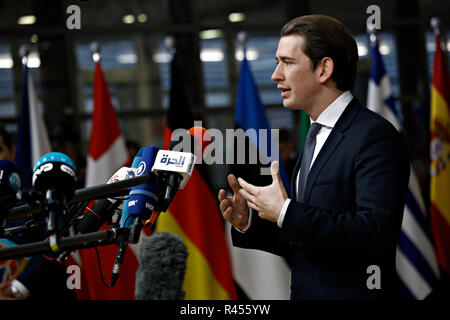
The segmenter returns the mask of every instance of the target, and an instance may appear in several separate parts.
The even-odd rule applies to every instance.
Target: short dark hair
[[[6,147],[10,150],[12,149],[12,140],[11,136],[4,126],[4,125],[0,123],[0,135],[3,139],[3,141]]]
[[[292,19],[285,24],[281,30],[281,37],[296,34],[304,37],[302,49],[305,54],[311,59],[313,70],[317,67],[317,65],[324,57],[328,57],[332,59],[334,63],[334,70],[331,79],[336,83],[336,87],[340,90],[352,90],[355,83],[357,64],[359,58],[356,41],[348,29],[338,20],[328,16],[322,15],[307,15]]]

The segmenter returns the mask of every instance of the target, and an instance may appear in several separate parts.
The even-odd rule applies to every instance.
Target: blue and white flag
[[[247,136],[253,146],[259,153],[260,162],[267,164],[275,160],[279,161],[281,178],[288,194],[290,190],[290,183],[283,164],[279,159],[279,149],[272,145],[272,131],[268,120],[255,82],[249,66],[248,60],[244,57],[241,63],[235,112],[235,122],[238,127],[245,131]],[[266,171],[260,170],[270,176],[270,164]],[[247,134],[251,129],[253,134]]]
[[[19,125],[18,139],[16,149],[16,162],[22,169],[24,173],[25,186],[31,183],[31,174],[33,166],[39,159],[43,155],[50,152],[51,150],[50,144],[46,128],[40,111],[38,105],[38,101],[32,77],[29,69],[26,65],[24,68],[24,77],[21,107]]]
[[[396,269],[401,291],[404,298],[421,300],[426,298],[432,291],[440,276],[439,270],[432,238],[428,214],[425,206],[417,177],[411,165],[409,183],[400,236],[397,248],[396,263]],[[400,132],[403,130],[399,114],[395,106],[389,78],[386,72],[379,52],[378,43],[372,44],[372,58],[371,73],[369,81],[367,103],[368,108],[384,117]]]

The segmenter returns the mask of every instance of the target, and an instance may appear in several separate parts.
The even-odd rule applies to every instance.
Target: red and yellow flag
[[[435,242],[436,252],[439,264],[450,275],[450,184],[450,169],[449,165],[450,151],[450,80],[447,64],[441,48],[440,37],[438,33],[435,38],[436,50],[434,56],[434,62],[431,95],[431,106],[430,125],[431,135],[430,154],[431,158],[430,177],[431,175],[430,196],[431,204],[430,209],[432,229]]]

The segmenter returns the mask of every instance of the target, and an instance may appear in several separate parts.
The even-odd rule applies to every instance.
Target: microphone
[[[61,215],[65,210],[65,205],[74,195],[76,177],[75,174],[75,166],[72,160],[65,154],[58,152],[51,152],[41,157],[33,168],[32,184],[35,190],[41,193],[41,201],[43,201],[45,213],[47,211],[47,230],[49,234],[49,244],[52,251],[59,252],[60,235]]]
[[[173,199],[178,189],[183,189],[185,185],[191,176],[196,159],[195,155],[190,153],[167,150],[160,150],[157,155],[152,171],[157,173],[162,186],[161,195],[159,199],[158,205],[161,211],[165,212]]]
[[[121,228],[122,227],[128,227],[133,223],[134,219],[134,218],[128,216],[128,207],[129,197],[128,199],[124,201],[120,223]],[[132,167],[130,168],[137,169],[138,168],[142,158],[142,154],[145,148],[141,148],[138,152],[133,160]],[[126,225],[124,224],[127,223]]]
[[[5,205],[4,201],[8,201],[8,198],[15,198],[15,194],[20,190],[21,186],[22,177],[20,168],[15,162],[8,160],[0,160],[0,203],[3,210]]]
[[[166,232],[161,233],[157,232],[144,239],[140,248],[139,258],[140,264],[136,274],[136,285],[135,294],[136,300],[184,300],[185,293],[182,289],[185,275],[188,252],[180,237]]]
[[[123,224],[121,219],[121,225],[127,226],[127,221],[130,217],[138,219],[134,220],[130,235],[127,239],[125,234],[118,237],[118,250],[111,278],[111,288],[115,283],[119,276],[121,266],[126,250],[128,243],[137,243],[139,239],[142,223],[145,219],[153,225],[160,211],[166,211],[173,199],[178,189],[183,189],[192,174],[193,169],[196,161],[196,156],[189,152],[185,152],[173,151],[172,149],[177,147],[177,140],[171,142],[168,150],[159,150],[159,148],[152,146],[146,147],[142,149],[142,157],[138,169],[137,176],[150,171],[157,173],[158,177],[158,182],[136,186],[131,189],[127,207],[128,208],[127,217],[122,214]],[[198,127],[194,127],[189,131],[185,132],[180,138],[188,138],[188,142],[193,142],[188,147],[189,151],[198,146],[199,132]],[[200,135],[207,133],[206,129],[200,128]],[[204,139],[200,139],[201,144]]]
[[[93,232],[99,230],[102,225],[106,222],[113,212],[113,210],[120,206],[121,202],[114,199],[100,199],[96,201],[94,205],[90,208],[86,206],[87,211],[82,220],[78,223],[76,227],[77,231],[83,234]],[[108,181],[107,184],[132,178],[136,176],[136,169],[126,167],[122,167],[114,174],[111,177]]]
[[[149,219],[151,214],[155,209],[158,198],[157,194],[158,192],[158,181],[151,184],[144,184],[133,187],[130,192],[128,207],[128,215],[135,218],[138,217],[145,220]],[[151,171],[156,158],[159,153],[159,148],[154,146],[150,146],[143,148],[142,158],[137,171],[138,176]]]
[[[115,199],[111,199],[98,199],[91,208],[86,207],[87,211],[83,217],[75,227],[76,231],[82,234],[90,233],[99,230],[102,225],[111,217],[115,209],[120,206],[121,202]],[[111,177],[108,181],[107,184],[132,178],[136,176],[136,169],[126,167],[122,167],[115,173]],[[70,254],[70,250],[60,254],[56,261],[61,263],[65,261]]]
[[[0,211],[2,212],[8,210],[15,205],[16,201],[16,193],[20,190],[22,178],[20,169],[16,163],[12,161],[8,160],[0,160]],[[0,216],[0,238],[4,235],[3,224],[3,213]]]
[[[126,249],[129,243],[138,243],[143,222],[149,218],[155,208],[158,199],[157,195],[158,189],[158,181],[151,184],[144,184],[136,186],[131,189],[127,207],[128,208],[127,217],[124,222],[125,227],[127,224],[127,219],[133,218],[130,233],[131,234],[125,233],[119,236],[117,241],[118,249],[111,276],[111,282],[110,287],[114,286],[119,276]],[[137,176],[141,175],[150,171],[155,161],[159,148],[154,146],[149,146],[142,149],[142,157],[137,170]]]
[[[160,150],[153,166],[152,171],[157,173],[160,178],[162,187],[161,195],[158,204],[161,211],[166,211],[173,199],[176,193],[179,189],[183,189],[192,174],[197,159],[200,160],[205,149],[211,142],[211,135],[205,128],[199,127],[194,127],[181,134],[177,134],[175,138],[171,142],[168,150]],[[183,152],[178,151],[183,150]]]
[[[10,194],[14,194],[20,190],[21,186],[21,173],[19,166],[15,162],[8,160],[0,160],[0,193],[1,197],[6,196]]]

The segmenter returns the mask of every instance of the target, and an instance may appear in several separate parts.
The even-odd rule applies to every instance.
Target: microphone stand
[[[128,194],[128,188],[142,184],[147,184],[155,182],[158,178],[157,174],[153,172],[149,172],[129,179],[106,184],[98,185],[76,190],[74,195],[71,200],[66,203],[70,204],[82,201],[93,200],[101,198],[116,196],[122,196]],[[26,204],[10,209],[5,217],[2,217],[4,221],[8,221],[31,216],[40,212],[41,209],[39,205],[32,205]]]
[[[129,232],[129,230],[125,228],[113,229],[115,228],[106,230],[83,234],[80,234],[70,237],[60,239],[60,249],[69,251],[113,244],[117,241],[117,234]],[[36,242],[0,249],[0,261],[14,259],[35,255],[49,254],[53,253],[51,246],[49,241],[39,241],[41,242]]]

